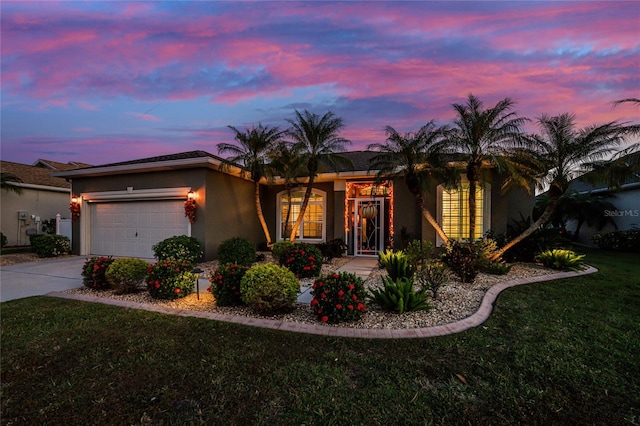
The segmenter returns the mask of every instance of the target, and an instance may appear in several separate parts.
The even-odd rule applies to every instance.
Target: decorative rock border
[[[84,295],[80,295],[57,292],[48,293],[47,296],[91,302],[180,316],[201,318],[238,324],[292,332],[313,334],[334,337],[365,338],[373,339],[388,338],[418,338],[442,336],[461,332],[477,326],[485,322],[489,317],[499,294],[506,289],[521,285],[570,278],[598,272],[596,268],[590,266],[586,269],[576,272],[572,271],[543,275],[535,277],[515,279],[497,284],[487,290],[477,311],[468,317],[455,322],[431,327],[403,329],[359,329],[302,323],[279,320],[267,319],[189,310],[168,308],[127,301]]]

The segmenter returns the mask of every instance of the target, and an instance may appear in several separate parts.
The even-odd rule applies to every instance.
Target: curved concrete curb
[[[562,272],[523,279],[516,279],[497,284],[487,290],[477,311],[468,317],[452,323],[430,327],[407,329],[359,329],[284,321],[198,311],[174,309],[158,306],[99,297],[55,292],[48,293],[47,296],[91,302],[180,316],[201,318],[284,331],[296,332],[335,337],[364,338],[374,339],[383,338],[418,338],[442,336],[461,332],[480,325],[488,319],[493,309],[494,304],[499,294],[506,289],[521,285],[562,279],[585,275],[597,272],[596,268],[589,266],[586,270],[575,272]]]

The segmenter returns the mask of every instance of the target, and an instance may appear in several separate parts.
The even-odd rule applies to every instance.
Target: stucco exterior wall
[[[0,194],[1,214],[1,230],[7,238],[7,244],[11,246],[30,245],[26,230],[36,228],[36,224],[31,217],[33,215],[39,216],[43,221],[55,218],[56,214],[61,214],[62,217],[70,217],[69,207],[70,197],[70,191],[60,188],[60,191],[51,191],[40,189],[22,188],[22,195],[2,190]],[[18,211],[26,211],[29,218],[25,221],[18,219]],[[37,233],[42,233],[40,225],[38,226]]]

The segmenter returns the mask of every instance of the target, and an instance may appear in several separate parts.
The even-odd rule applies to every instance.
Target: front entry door
[[[356,256],[377,256],[379,252],[384,249],[384,197],[379,198],[359,199],[355,199],[353,216],[354,218],[354,252]]]

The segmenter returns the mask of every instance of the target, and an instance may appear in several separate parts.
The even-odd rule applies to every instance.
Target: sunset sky
[[[1,157],[5,160],[31,164],[38,158],[99,164],[200,149],[216,154],[216,143],[233,141],[228,125],[240,128],[260,124],[285,127],[297,108],[323,114],[330,110],[345,120],[344,136],[352,141],[351,149],[365,149],[368,143],[385,141],[383,126],[390,125],[401,131],[414,131],[433,118],[443,125],[454,118],[452,103],[463,103],[470,92],[490,106],[508,96],[517,102],[516,111],[533,119],[543,114],[574,113],[580,126],[614,120],[638,122],[640,108],[626,103],[613,109],[611,101],[640,96],[640,1],[534,2],[513,1],[439,2],[213,2],[203,1],[21,2],[1,1]]]

